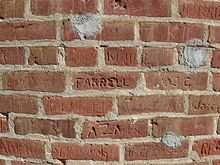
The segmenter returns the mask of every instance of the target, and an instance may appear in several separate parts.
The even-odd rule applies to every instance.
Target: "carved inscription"
[[[111,65],[128,66],[133,66],[137,65],[137,61],[136,57],[137,53],[136,48],[122,48],[110,47],[105,49],[105,60],[107,65]]]
[[[146,120],[135,121],[131,120],[126,120],[122,121],[109,121],[93,122],[89,122],[85,123],[84,128],[82,135],[83,138],[123,138],[142,137],[147,136],[147,130],[148,132],[147,125],[148,121]]]
[[[206,89],[207,85],[207,75],[206,73],[202,73],[188,74],[177,72],[164,72],[160,73],[156,72],[145,73],[147,87],[151,89],[173,89],[192,90],[201,90]]]
[[[220,104],[219,99],[220,101],[220,96],[190,96],[189,99],[190,108],[189,111],[190,114],[200,114],[215,113],[219,113],[220,111]]]
[[[193,150],[197,151],[197,153],[201,156],[217,155],[219,155],[220,153],[220,140],[218,139],[213,139],[209,140],[203,140],[195,142],[195,144],[193,146]]]
[[[83,73],[74,77],[74,88],[77,89],[119,89],[123,88],[124,89],[128,89],[136,87],[136,82],[138,78],[138,75],[133,73],[91,73]]]
[[[185,1],[182,2],[182,3],[181,10],[180,14],[184,17],[198,18],[215,19],[220,19],[220,3],[203,2],[199,2],[195,1],[194,3]]]

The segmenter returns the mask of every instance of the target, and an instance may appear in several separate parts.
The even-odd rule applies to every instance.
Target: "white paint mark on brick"
[[[182,145],[181,142],[181,138],[174,133],[172,132],[168,132],[162,137],[161,142],[170,147],[175,148],[180,147]]]
[[[71,20],[73,28],[76,29],[81,39],[81,40],[85,40],[87,38],[95,36],[100,30],[101,28],[101,20],[100,16],[96,15],[89,14],[85,15],[74,16]]]

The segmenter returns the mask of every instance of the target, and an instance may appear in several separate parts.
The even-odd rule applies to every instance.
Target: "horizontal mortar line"
[[[195,23],[211,25],[220,25],[220,21],[216,19],[204,19],[184,17],[156,17],[140,16],[122,15],[100,15],[104,22],[105,20],[110,21],[116,20],[119,21],[125,21],[138,22],[142,21],[157,22],[178,22],[183,23],[181,22],[191,23]],[[81,16],[78,14],[66,14],[56,13],[58,14],[54,14],[47,16],[40,16],[32,15],[27,18],[29,19],[23,18],[16,18],[0,19],[0,22],[7,22],[26,21],[60,21],[65,20],[71,18],[75,16]],[[93,14],[95,15],[99,15],[98,12],[97,14]]]
[[[139,96],[150,96],[154,95],[171,96],[191,95],[197,95],[195,96],[204,95],[213,96],[220,95],[220,92],[210,91],[200,91],[196,90],[192,91],[172,90],[168,91],[169,90],[148,90],[143,93],[139,94],[130,94],[132,93],[136,93],[135,90],[136,89],[126,90],[123,89],[119,90],[110,90],[106,91],[98,90],[89,90],[79,91],[63,92],[58,93],[50,92],[43,92],[27,90],[23,90],[21,91],[1,89],[0,92],[0,94],[4,94],[8,95],[12,94],[23,95],[31,95],[39,97],[48,96],[54,96],[73,97],[113,97],[128,96],[132,97]]]
[[[185,67],[181,65],[174,65],[161,67],[155,67],[149,68],[151,67],[145,67],[141,66],[133,67],[115,66],[105,65],[101,67],[97,66],[93,67],[74,67],[59,65],[0,65],[0,72],[13,71],[41,71],[62,72],[75,73],[90,72],[105,73],[118,72],[122,72],[127,73],[125,72],[132,73],[137,72],[141,73],[145,73],[157,71],[162,72],[182,72],[187,74],[188,73],[198,73],[212,71],[212,70],[219,73],[220,69],[215,69],[207,68],[207,66],[203,68],[197,69],[192,69]]]

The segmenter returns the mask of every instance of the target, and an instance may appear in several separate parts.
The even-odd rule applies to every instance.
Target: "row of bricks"
[[[168,132],[172,132],[180,136],[188,136],[211,135],[220,134],[220,122],[218,122],[218,127],[216,131],[215,129],[214,122],[216,118],[210,117],[194,117],[161,117],[150,119],[126,120],[97,121],[90,121],[86,120],[82,125],[82,132],[79,136],[83,139],[111,138],[112,139],[127,139],[145,137],[151,136],[150,133],[154,137],[160,137],[164,135]],[[76,130],[75,130],[77,119],[71,120],[59,120],[45,119],[41,119],[26,117],[17,117],[10,123],[12,124],[13,122],[15,133],[19,135],[36,134],[46,135],[61,136],[67,138],[76,138]],[[0,132],[5,133],[9,132],[8,122],[6,117],[2,116],[4,117],[0,117]],[[148,123],[151,123],[152,127],[152,132],[151,129]]]
[[[153,41],[162,42],[172,42],[183,43],[195,39],[206,40],[204,33],[207,33],[207,28],[209,31],[209,35],[208,40],[210,42],[216,43],[220,42],[220,34],[219,36],[220,26],[209,26],[209,30],[207,26],[207,25],[191,23],[165,22],[139,22],[140,30],[139,32],[141,41],[149,42]],[[0,23],[0,41],[4,41],[7,40],[11,41],[16,40],[31,40],[56,39],[56,25],[54,21],[19,21],[8,23],[4,22]],[[135,31],[134,29],[135,25],[132,21],[103,21],[101,30],[96,36],[87,38],[88,39],[93,39],[107,41],[135,40]],[[62,40],[68,41],[80,39],[80,37],[77,32],[72,26],[72,22],[69,20],[64,20],[63,24],[64,32]]]
[[[119,161],[120,157],[120,149],[118,144],[82,144],[67,142],[62,142],[51,142],[51,154],[53,159],[66,160],[85,160],[108,161]],[[188,158],[190,146],[188,140],[182,140],[180,147],[174,148],[167,146],[160,142],[143,142],[126,144],[123,148],[125,152],[124,154],[125,160],[129,161],[136,160],[150,160],[184,158]],[[17,139],[13,138],[1,137],[0,140],[0,144],[1,146],[0,151],[0,155],[13,156],[25,158],[46,159],[46,155],[45,148],[46,143],[44,141],[24,139]],[[196,140],[193,142],[192,149],[194,151],[201,157],[208,156],[220,156],[220,151],[219,147],[220,139],[216,138],[206,139]]]
[[[56,13],[67,14],[97,13],[99,12],[99,6],[104,6],[104,14],[111,15],[124,15],[137,16],[160,17],[172,17],[172,5],[171,0],[138,0],[134,1],[130,0],[104,0],[103,4],[99,4],[99,0],[89,0],[85,1],[79,0],[57,0],[53,1],[47,0],[31,0],[30,6],[31,14],[39,16],[46,16],[51,15]],[[202,0],[177,0],[176,8],[178,9],[177,13],[180,17],[184,18],[209,19],[219,20],[220,4],[219,2],[206,1]],[[0,16],[2,18],[23,18],[25,15],[25,0],[2,0],[0,3],[0,9],[1,7]]]
[[[65,92],[66,84],[65,76],[64,72],[46,71],[32,71],[24,70],[22,71],[9,71],[2,74],[2,89],[6,90],[27,91],[56,92],[55,93],[61,92]],[[93,90],[104,91],[102,92],[118,89],[135,89],[139,81],[141,74],[136,72],[82,72],[78,73],[73,73],[69,76],[71,79],[70,86],[75,90]],[[192,91],[196,90],[200,91],[204,91],[209,89],[208,80],[208,72],[190,72],[186,73],[182,72],[157,72],[151,71],[145,73],[145,79],[142,83],[146,82],[146,88],[154,90],[177,90]],[[217,92],[220,91],[220,73],[212,73],[213,79],[212,86],[213,84],[213,90]]]

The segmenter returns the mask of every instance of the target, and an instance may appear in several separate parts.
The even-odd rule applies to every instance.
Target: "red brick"
[[[103,22],[101,34],[100,34],[96,37],[101,40],[107,41],[128,40],[134,40],[134,23],[127,21],[106,21],[104,22]]]
[[[210,2],[203,0],[198,0],[200,1],[194,0],[179,0],[179,9],[181,17],[195,18],[200,19],[210,19],[219,20],[220,18],[220,3],[218,2]]]
[[[97,63],[98,54],[98,50],[95,48],[83,48],[78,47],[74,48],[65,48],[66,58],[65,57],[66,65],[69,66],[76,67],[91,66],[95,66]]]
[[[207,114],[220,113],[220,104],[219,99],[220,101],[220,96],[214,95],[202,95],[200,96],[190,96],[189,99],[189,114]]]
[[[171,15],[171,4],[170,0],[135,0],[137,1],[129,0],[106,0],[104,3],[104,8],[105,14],[124,15],[140,16],[159,17],[167,17]]]
[[[214,91],[220,91],[220,74],[218,73],[213,73],[213,87]]]
[[[153,142],[141,143],[127,144],[125,147],[125,160],[131,161],[134,160],[148,160],[165,159],[178,158],[182,158],[187,157],[188,153],[188,142],[184,141],[183,141],[181,146],[177,148],[174,149],[174,148],[169,147],[162,143]]]
[[[220,160],[213,160],[212,163],[214,165],[220,165]]]
[[[118,104],[119,114],[122,115],[138,114],[145,113],[164,112],[170,112],[179,113],[183,113],[184,111],[184,102],[183,97],[177,96],[169,96],[155,95],[152,95],[148,96],[143,96],[123,97],[119,97],[118,100]]]
[[[44,108],[46,112],[46,114],[50,115],[69,114],[76,114],[84,116],[103,116],[112,111],[112,105],[113,107],[112,99],[103,97],[104,98],[98,97],[67,97],[51,96],[47,96],[49,97],[44,97],[43,100]]]
[[[24,16],[24,14],[25,10],[24,12],[25,5],[24,0],[1,0],[0,3],[0,18],[4,19],[5,18],[23,18]]]
[[[38,110],[37,105],[37,101],[36,97],[23,95],[0,95],[0,113],[11,113],[9,112],[19,113],[36,114]]]
[[[53,143],[52,146],[52,154],[53,158],[63,160],[67,159],[72,160],[88,160],[107,161],[118,161],[119,159],[119,148],[117,145],[97,144],[86,144],[82,145],[73,143]]]
[[[28,61],[30,65],[35,65],[33,64],[42,65],[54,65],[58,64],[58,49],[55,47],[30,47],[30,55]]]
[[[220,34],[219,36],[220,32],[220,27],[218,26],[210,26],[209,29],[209,41],[213,43],[219,43],[220,41]]]
[[[23,91],[24,90],[28,90],[46,92],[63,92],[65,88],[65,79],[64,74],[63,72],[59,72],[31,71],[14,71],[10,72],[4,73],[3,78],[4,76],[3,87],[4,89],[15,90]]]
[[[151,67],[162,66],[166,66],[173,65],[174,63],[174,49],[168,48],[145,48],[143,49],[142,60],[142,66]]]
[[[218,49],[219,50],[214,50],[213,53],[212,57],[211,66],[214,68],[220,68],[220,50]]]
[[[92,13],[96,13],[97,11],[98,5],[98,1],[96,0],[89,0],[85,1],[79,0],[52,0],[54,1],[46,0],[32,0],[31,7],[33,15],[51,15],[56,13],[69,14],[73,14]]]
[[[68,41],[74,40],[78,39],[79,41],[80,37],[78,34],[76,29],[73,30],[73,28],[72,24],[70,20],[65,20],[63,21],[64,35],[62,39]]]
[[[0,50],[0,64],[12,64],[23,65],[24,63],[24,49],[20,47],[1,47]]]
[[[149,72],[145,74],[147,88],[151,89],[168,90],[180,89],[185,90],[206,90],[207,86],[208,74],[204,72],[196,73],[190,73],[172,72]]]
[[[9,131],[8,125],[8,121],[6,117],[0,114],[0,133],[5,133]],[[1,164],[1,163],[0,162],[0,164]]]
[[[105,61],[106,65],[110,65],[125,66],[137,66],[138,62],[137,61],[137,49],[133,47],[108,47],[104,49],[105,57]]]
[[[49,22],[31,21],[27,22],[21,21],[23,22],[4,23],[6,22],[0,23],[0,41],[9,40],[33,40],[52,39],[56,39],[56,27],[55,22]]]
[[[25,158],[32,158],[41,159],[45,159],[44,143],[40,141],[34,140],[21,139],[7,138],[1,137],[0,140],[0,146],[1,146],[0,150],[0,154],[8,156],[13,156]]]
[[[0,165],[6,165],[6,161],[4,160],[0,160]]]
[[[141,22],[140,25],[140,39],[143,41],[150,42],[148,41],[168,42],[173,42],[180,43],[188,41],[194,39],[203,39],[204,36],[205,26],[201,24],[178,23],[172,23],[152,22]]]
[[[131,89],[136,87],[138,79],[139,79],[140,75],[136,72],[129,72],[131,73],[125,72],[127,73],[119,72],[105,72],[107,73],[101,72],[82,72],[84,73],[80,73],[73,76],[74,88],[74,89],[81,90],[88,90],[97,89],[101,90],[120,89]]]
[[[178,135],[185,136],[207,135],[212,135],[214,131],[214,122],[213,118],[209,117],[203,117],[183,118],[172,118],[163,117],[159,118],[153,119],[153,136],[159,137],[164,135],[167,132],[173,132]]]
[[[15,127],[15,133],[18,134],[24,135],[29,134],[40,134],[47,135],[62,136],[68,138],[74,138],[75,136],[75,131],[74,129],[75,121],[67,120],[55,120],[43,119],[25,118],[21,117],[17,117],[14,121]]]
[[[202,139],[204,140],[199,140],[194,142],[193,146],[193,150],[197,152],[200,157],[208,156],[212,156],[216,155],[219,156],[220,154],[220,146],[219,148],[220,143],[220,139]]]
[[[174,163],[170,164],[150,164],[153,165],[209,165],[209,163],[207,162],[195,162],[191,163],[184,163],[172,164]]]
[[[97,122],[89,121],[85,122],[83,127],[82,138],[86,139],[103,138],[107,138],[118,139],[127,138],[144,137],[148,135],[148,120],[136,120],[138,121],[130,120],[123,120],[119,121],[95,121]]]

